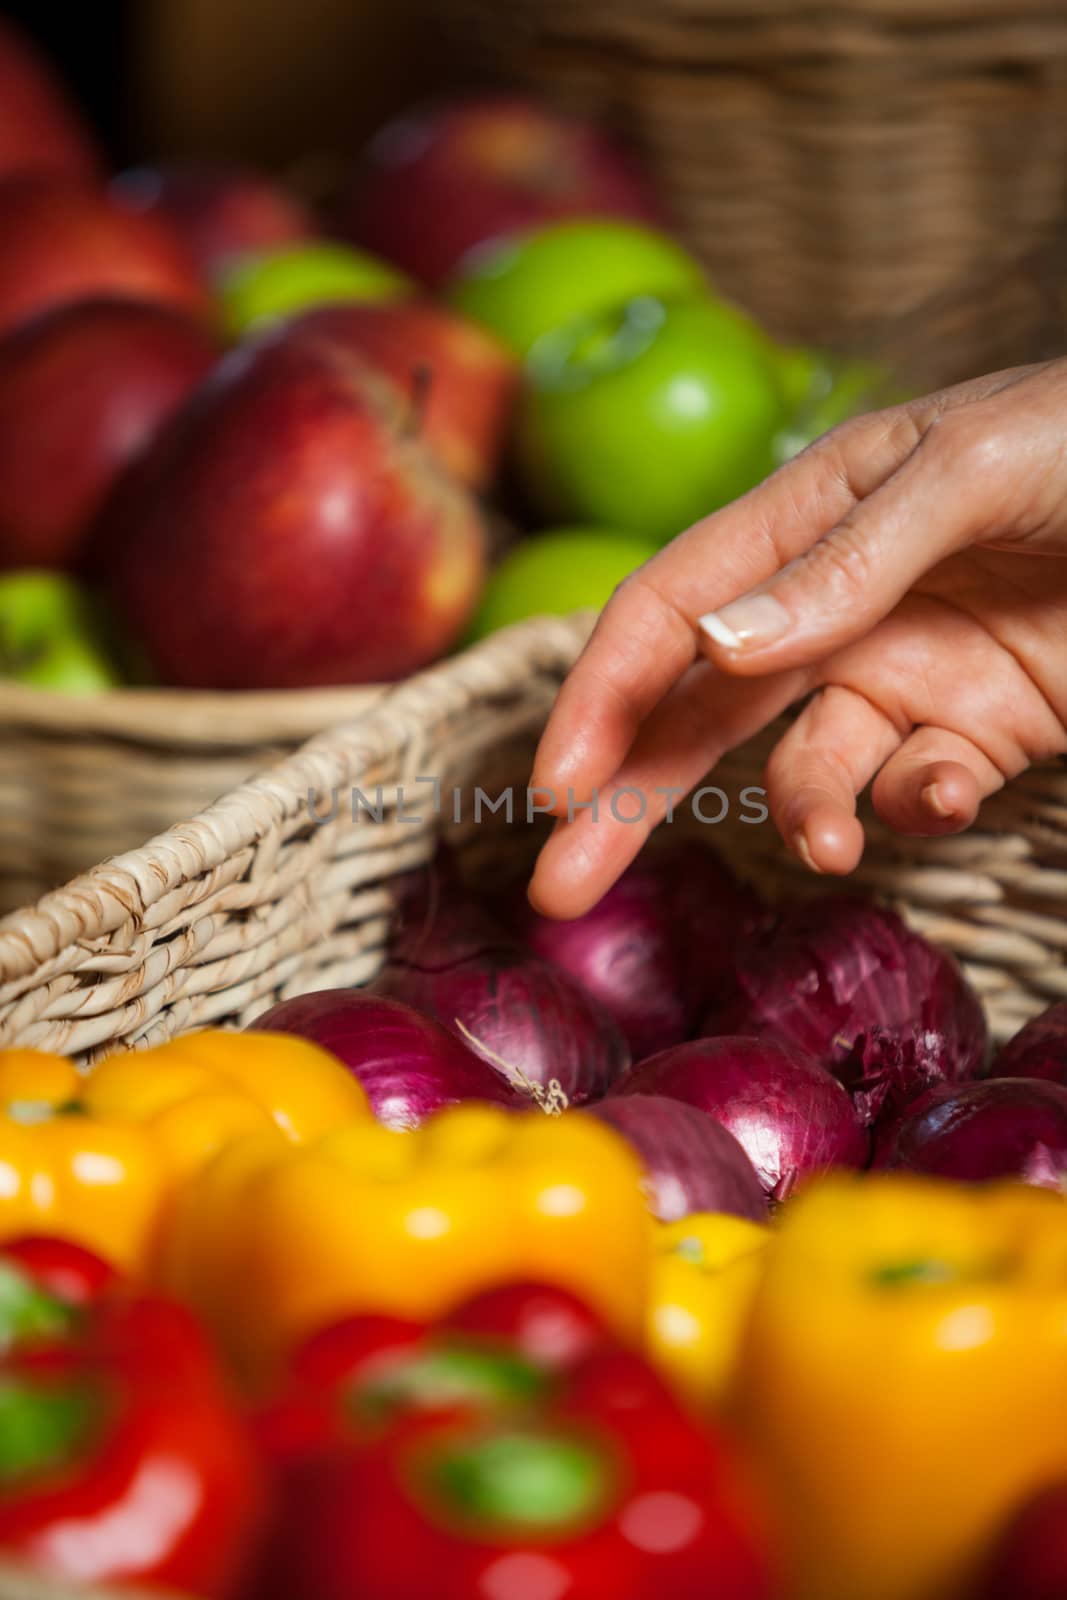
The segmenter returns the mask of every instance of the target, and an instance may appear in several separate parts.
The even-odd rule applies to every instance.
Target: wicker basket
[[[831,6],[804,0],[579,0],[427,0],[430,18],[463,43],[467,56],[496,81],[519,82],[616,123],[637,142],[682,230],[704,257],[718,284],[785,336],[838,342],[894,319],[996,263],[1022,256],[1063,213],[1067,173],[1067,9],[1057,0],[839,0]]]
[[[135,847],[173,823],[195,814],[254,772],[277,761],[323,728],[358,716],[381,698],[381,688],[361,688],[245,694],[129,689],[79,699],[5,683],[0,686],[0,914],[25,904],[103,859]]]
[[[472,823],[471,790],[525,784],[534,743],[589,625],[587,617],[525,623],[390,692],[382,704],[356,722],[317,737],[286,761],[228,794],[194,819],[89,873],[0,923],[0,1043],[42,1047],[88,1059],[206,1025],[245,1025],[279,999],[313,989],[367,982],[380,965],[391,907],[390,879],[430,855],[442,829],[460,843],[473,870],[483,870],[530,837],[527,828]],[[1067,772],[1053,764],[1030,771],[985,806],[978,826],[956,839],[900,840],[869,817],[870,843],[857,880],[898,904],[916,927],[956,951],[985,1000],[996,1037],[1005,1037],[1050,1000],[1067,994]],[[712,831],[716,842],[763,887],[809,889],[813,880],[787,857],[771,825],[746,826],[738,819]],[[773,730],[720,765],[714,781],[733,796],[760,779]],[[430,777],[441,782],[441,814],[431,804]]]

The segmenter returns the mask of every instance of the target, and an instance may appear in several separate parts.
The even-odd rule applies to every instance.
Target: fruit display
[[[29,1048],[0,1054],[0,1555],[63,1581],[150,1585],[208,1600],[408,1600],[432,1591],[462,1600],[527,1600],[533,1581],[566,1598],[728,1600],[1054,1600],[1062,1571],[1059,1525],[1067,1463],[1067,1203],[1055,1076],[993,1075],[972,989],[949,957],[881,907],[849,897],[819,920],[788,901],[772,906],[696,840],[649,849],[604,906],[566,926],[519,914],[507,883],[478,892],[448,853],[396,880],[390,947],[378,982],[284,999],[239,1033],[207,1029],[83,1067]],[[1060,1006],[1001,1052],[1008,1069],[1063,1048]],[[144,1504],[130,1485],[171,1467]]]
[[[808,437],[882,395],[889,380],[870,363],[776,342],[710,284],[624,144],[608,129],[520,95],[475,94],[415,109],[388,125],[313,201],[279,178],[229,158],[160,160],[108,173],[45,63],[4,25],[0,48],[0,569],[63,572],[107,618],[109,671],[117,684],[221,692],[291,690],[395,681],[518,619],[603,606],[615,588],[680,530],[753,486]],[[71,675],[71,693],[107,687]]]

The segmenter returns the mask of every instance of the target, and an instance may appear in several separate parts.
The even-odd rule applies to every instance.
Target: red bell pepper
[[[25,1345],[76,1336],[89,1312],[118,1284],[118,1275],[108,1263],[76,1243],[55,1238],[35,1237],[6,1241],[0,1248],[0,1356]]]
[[[771,1592],[757,1524],[728,1445],[685,1412],[644,1360],[614,1343],[598,1322],[568,1295],[529,1285],[484,1296],[434,1327],[359,1317],[319,1335],[295,1357],[288,1394],[270,1414],[264,1437],[282,1468],[275,1529],[253,1600],[544,1600],[761,1600]]]
[[[91,1321],[82,1338],[20,1347],[0,1361],[0,1552],[63,1581],[103,1583],[130,1582],[166,1585],[214,1600],[237,1593],[262,1515],[259,1469],[250,1439],[224,1391],[209,1344],[193,1316],[175,1303],[142,1295],[118,1296],[105,1315]]]

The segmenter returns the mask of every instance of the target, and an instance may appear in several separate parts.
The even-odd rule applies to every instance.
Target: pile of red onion
[[[402,909],[403,916],[387,965],[371,987],[373,993],[402,1001],[440,1024],[519,1087],[546,1092],[556,1083],[569,1105],[578,1106],[602,1096],[631,1062],[627,1044],[607,1009],[575,980],[522,946],[491,918],[487,911],[449,886],[447,894],[438,894],[431,883],[423,894],[410,890]]]
[[[647,852],[593,911],[573,923],[549,923],[511,895],[488,902],[471,897],[449,858],[398,881],[392,943],[385,968],[371,989],[319,993],[284,1002],[254,1025],[309,1037],[335,1053],[362,1082],[380,1121],[410,1128],[441,1107],[476,1098],[516,1110],[582,1108],[619,1130],[641,1157],[650,1209],[665,1220],[708,1209],[757,1218],[827,1167],[873,1165],[974,1181],[1007,1177],[1061,1189],[1067,1184],[1067,1002],[1027,1025],[998,1055],[993,1078],[983,1078],[988,1044],[982,1007],[952,958],[907,927],[894,913],[854,897],[820,897],[770,914],[705,845],[685,843]]]

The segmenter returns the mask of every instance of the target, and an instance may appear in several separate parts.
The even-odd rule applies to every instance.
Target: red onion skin
[[[282,1002],[251,1024],[255,1030],[296,1034],[332,1052],[352,1072],[367,1093],[374,1116],[387,1127],[413,1129],[438,1109],[470,1100],[490,1102],[520,1111],[531,1104],[503,1076],[439,1025],[408,1006],[355,989],[318,991]]]
[[[731,989],[738,936],[762,918],[764,908],[753,890],[740,883],[717,854],[704,843],[683,840],[646,853],[631,866],[588,914],[566,923],[541,916],[530,907],[522,890],[514,894],[504,918],[530,948],[577,980],[605,1006],[625,1035],[635,1062],[692,1036],[710,991]]]
[[[988,1031],[981,1004],[951,956],[909,929],[895,913],[852,896],[822,896],[787,906],[775,924],[751,937],[738,959],[736,995],[705,1013],[703,1031],[708,1034],[739,1033],[783,1038],[822,1060],[853,1094],[865,1125],[914,1099],[934,1082],[970,1080],[983,1070],[988,1048]]]
[[[634,1067],[615,1087],[611,1095],[665,1095],[698,1107],[723,1125],[745,1149],[765,1192],[774,1200],[785,1200],[797,1185],[815,1173],[834,1166],[863,1167],[868,1159],[869,1141],[845,1089],[815,1058],[782,1041],[735,1036],[700,1040],[677,1046]]]
[[[982,1585],[974,1600],[1063,1600],[1067,1593],[1067,1481],[1059,1481],[1039,1491],[1019,1511],[999,1538]]]
[[[1001,1050],[994,1064],[995,1075],[999,1077],[1022,1077],[1044,1079],[1067,1086],[1067,1000],[1053,1005],[1027,1023]]]
[[[425,948],[418,965],[392,962],[374,982],[372,992],[402,1001],[438,1022],[490,1062],[494,1059],[546,1090],[554,1079],[575,1108],[600,1097],[630,1064],[628,1048],[608,1013],[565,974],[518,947],[490,949],[449,960],[441,950]]]
[[[1067,1181],[1067,1088],[1041,1079],[993,1078],[962,1085],[941,1084],[927,1092],[910,1111],[882,1130],[876,1139],[874,1165],[970,1182],[1013,1179],[1060,1192]]]
[[[727,1128],[700,1109],[664,1095],[637,1094],[610,1096],[585,1112],[614,1127],[633,1147],[645,1166],[645,1190],[651,1212],[662,1221],[675,1221],[696,1212],[723,1212],[760,1222],[767,1221],[768,1205],[761,1183],[746,1153]]]

